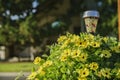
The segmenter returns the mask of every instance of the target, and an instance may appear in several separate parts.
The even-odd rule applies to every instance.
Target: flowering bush
[[[103,37],[99,35],[94,36],[94,35],[87,33],[80,33],[80,35],[76,35],[68,33],[67,34],[59,37],[58,39],[58,43],[54,44],[51,46],[50,47],[50,56],[45,60],[39,57],[36,57],[34,61],[34,64],[38,66],[38,69],[36,69],[29,75],[27,79],[34,80],[120,80],[120,44],[115,37]]]

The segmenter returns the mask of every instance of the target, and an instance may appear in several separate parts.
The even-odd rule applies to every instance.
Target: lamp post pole
[[[120,0],[118,0],[118,39],[120,42]]]

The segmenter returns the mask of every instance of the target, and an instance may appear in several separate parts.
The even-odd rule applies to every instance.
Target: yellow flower
[[[81,69],[79,71],[79,76],[82,78],[84,78],[88,76],[89,74],[89,69],[85,68]]]
[[[63,53],[64,55],[68,55],[69,57],[71,50],[69,49],[65,49]]]
[[[80,40],[75,42],[77,43],[74,45],[85,48],[88,46],[89,42],[85,40]]]
[[[93,42],[92,41],[91,46],[97,48],[95,47],[100,47],[100,42]]]
[[[68,44],[64,44],[60,46],[62,47],[59,49],[62,49],[68,46],[66,45]]]
[[[60,36],[57,41],[59,42],[57,43],[60,43],[66,39],[68,38],[65,36]]]
[[[35,58],[33,63],[35,64],[39,64],[39,63],[42,59],[39,57],[37,57]]]
[[[64,41],[61,47],[62,50],[63,48],[67,47],[70,42],[70,39],[66,39],[68,40],[65,40],[65,43]]]
[[[84,42],[83,41],[79,41],[78,44],[79,46],[83,46],[84,44],[83,45]]]
[[[37,72],[40,73],[38,74],[42,76],[45,75],[45,70],[44,72],[43,67],[40,66]]]
[[[111,78],[111,76],[110,69],[108,68],[105,68],[101,69],[101,72],[102,76],[106,77],[107,78]]]
[[[87,60],[88,54],[86,53],[81,53],[79,57],[79,60],[83,62]]]
[[[79,37],[78,35],[73,35],[72,40],[71,38],[71,42],[78,42],[80,38]]]
[[[53,62],[49,60],[47,61],[43,64],[43,67],[47,67],[52,65]]]
[[[28,77],[29,78],[26,78],[31,80],[35,78],[37,74],[36,72],[32,72]]]
[[[111,53],[107,50],[104,50],[102,51],[100,56],[102,57],[109,58],[111,57]]]
[[[94,62],[93,62],[89,65],[90,69],[94,70],[94,71],[98,69],[98,63]]]
[[[67,59],[67,55],[61,55],[60,58],[61,61],[66,61]]]
[[[41,65],[38,70],[38,74],[39,73],[43,70],[43,67]]]
[[[80,54],[80,50],[73,50],[71,55],[73,59],[74,58],[75,58],[79,56]]]

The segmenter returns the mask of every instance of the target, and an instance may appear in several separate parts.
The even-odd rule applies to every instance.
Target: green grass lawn
[[[30,72],[34,66],[35,65],[31,62],[19,62],[15,63],[5,62],[0,62],[0,72],[20,72],[21,71],[26,72]]]

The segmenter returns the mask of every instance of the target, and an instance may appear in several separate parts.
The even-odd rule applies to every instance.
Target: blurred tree
[[[113,36],[117,37],[118,33],[118,29],[117,31],[118,27],[117,29],[118,25],[117,22],[118,18],[117,11],[117,0],[97,0],[98,7],[98,11],[100,11],[100,16],[101,14],[99,24],[97,31],[98,29],[98,33],[100,33],[100,34],[105,36],[106,35]]]
[[[77,26],[77,29],[80,29],[83,25],[81,27],[80,22],[80,13],[82,17],[82,15],[85,10],[98,10],[100,13],[100,18],[97,29],[97,33],[99,33],[102,35],[108,35],[117,36],[117,0],[0,0],[0,44],[3,45],[9,46],[17,44],[18,45],[39,45],[43,46],[43,43],[45,43],[44,45],[53,43],[51,42],[53,41],[51,40],[56,41],[56,39],[60,34],[64,34],[66,31],[70,31],[74,28],[70,28]],[[74,33],[74,29],[72,32]],[[46,40],[46,44],[45,42]]]

